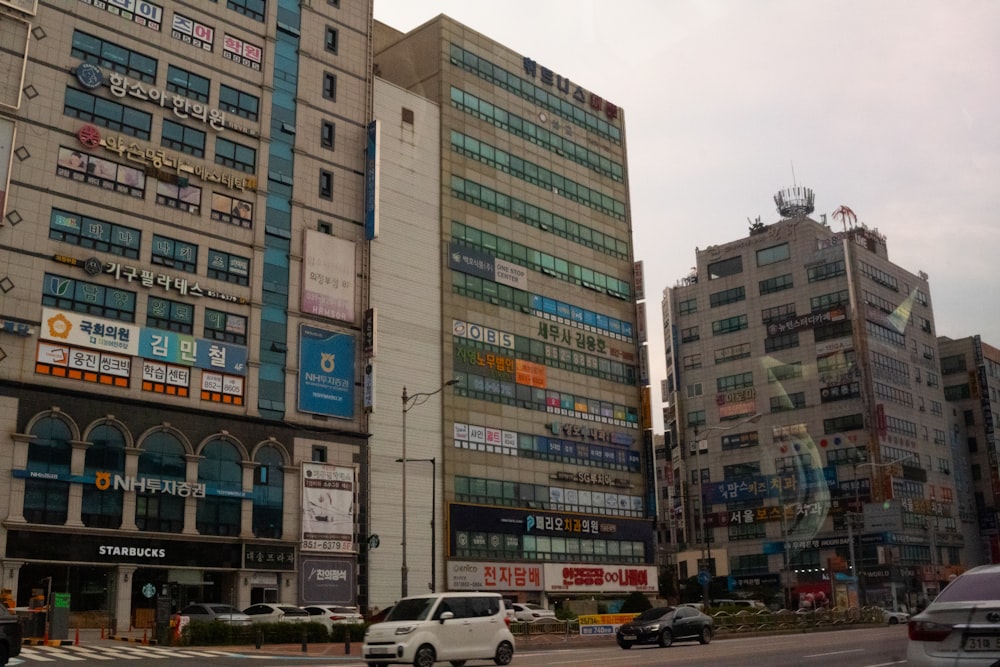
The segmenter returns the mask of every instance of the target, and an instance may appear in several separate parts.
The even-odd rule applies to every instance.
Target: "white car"
[[[911,617],[908,624],[907,664],[917,667],[973,667],[994,665],[1000,660],[1000,563],[972,568],[956,578],[921,612]]]
[[[906,612],[890,610],[888,609],[880,608],[883,622],[892,625],[908,622],[910,615]]]
[[[218,603],[193,603],[180,610],[179,615],[186,617],[192,621],[216,621],[233,625],[248,625],[252,622],[249,616],[230,605]]]
[[[313,619],[307,611],[295,605],[287,603],[261,603],[252,605],[244,610],[245,614],[250,617],[253,623],[273,623],[277,622],[290,623],[306,623]]]
[[[330,630],[333,625],[344,624],[364,624],[364,617],[359,612],[356,607],[328,605],[312,605],[303,608],[310,616],[309,621],[322,623]]]
[[[492,660],[496,665],[503,666],[511,663],[514,653],[514,638],[508,627],[503,599],[498,593],[439,593],[405,598],[397,602],[385,621],[368,626],[362,648],[362,657],[370,667],[385,667],[390,664],[402,663],[419,667],[432,667],[436,662],[448,661],[457,666],[472,660]]]
[[[533,621],[545,618],[555,619],[555,613],[536,604],[532,603],[512,603],[511,606],[514,611],[514,618],[518,621]]]

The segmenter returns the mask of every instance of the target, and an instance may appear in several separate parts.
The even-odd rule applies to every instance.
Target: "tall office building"
[[[384,607],[404,593],[421,593],[431,584],[439,590],[496,590],[513,599],[548,602],[597,593],[621,597],[631,591],[657,592],[651,501],[640,426],[639,352],[623,111],[564,72],[520,54],[442,15],[405,34],[375,23],[376,114],[381,124],[381,233],[373,243],[372,302],[378,315],[377,386],[372,445],[372,489],[392,488],[386,508],[374,509],[370,532],[380,535],[380,547],[370,552],[373,603]],[[431,199],[424,196],[426,187],[438,188]]]
[[[151,622],[160,599],[170,608],[195,600],[227,602],[241,608],[262,600],[357,602],[356,583],[366,584],[354,537],[365,532],[367,419],[362,396],[363,322],[368,303],[365,198],[366,127],[371,118],[371,1],[237,0],[191,3],[144,0],[0,0],[0,333],[0,410],[5,454],[0,459],[0,587],[13,589],[22,606],[36,588],[68,593],[73,611],[106,611],[118,630]]]
[[[939,337],[940,362],[945,399],[949,441],[954,450],[952,474],[955,479],[958,506],[962,524],[966,529],[967,558],[969,563],[1000,563],[1000,533],[997,522],[997,509],[1000,505],[1000,483],[996,434],[1000,416],[1000,351],[976,335],[958,339]]]
[[[673,480],[667,512],[661,513],[662,534],[673,534],[675,555],[681,579],[706,571],[715,576],[728,575],[740,594],[791,604],[838,604],[874,603],[912,606],[930,597],[967,561],[951,466],[952,459],[928,278],[891,263],[885,236],[859,223],[846,206],[834,212],[836,229],[812,219],[813,192],[797,186],[774,197],[782,219],[772,224],[752,223],[748,236],[696,251],[696,269],[664,294],[663,306],[671,406],[668,412]]]

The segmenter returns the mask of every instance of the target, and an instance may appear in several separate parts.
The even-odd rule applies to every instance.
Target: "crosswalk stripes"
[[[170,658],[191,658],[236,657],[247,659],[266,659],[268,656],[199,649],[184,649],[128,644],[107,643],[82,646],[76,645],[66,645],[58,647],[40,645],[32,646],[23,646],[19,658],[22,664],[64,661],[70,662],[112,660],[152,660]]]

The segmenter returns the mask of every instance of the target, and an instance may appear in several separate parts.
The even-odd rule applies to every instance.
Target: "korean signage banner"
[[[194,337],[169,331],[138,326],[114,320],[94,317],[75,312],[43,308],[40,338],[85,348],[117,353],[184,366],[190,366],[237,375],[245,375],[247,366],[247,349],[241,346]]]
[[[367,125],[366,142],[365,177],[365,240],[373,240],[379,236],[379,204],[380,182],[380,146],[379,142],[380,126],[378,120],[373,120]]]
[[[311,462],[302,464],[302,535],[301,550],[335,553],[349,553],[354,551],[354,506],[356,479],[356,469]]]
[[[468,561],[448,561],[447,568],[448,590],[492,591],[534,591],[543,590],[542,564]]]
[[[337,558],[303,558],[300,569],[300,598],[303,604],[337,604],[354,606],[357,601],[355,596],[356,582],[356,563],[354,557],[341,557]]]
[[[590,564],[543,564],[543,570],[546,592],[607,592],[612,593],[637,591],[644,592],[656,592],[658,589],[657,566],[625,566]]]
[[[302,324],[300,328],[300,340],[298,409],[303,412],[353,420],[355,409],[355,337],[351,334],[331,331]]]
[[[347,322],[355,322],[355,299],[356,247],[354,242],[314,230],[306,230],[303,240],[303,265],[301,304],[302,312]]]

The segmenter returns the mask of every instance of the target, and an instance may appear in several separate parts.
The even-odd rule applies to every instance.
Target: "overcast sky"
[[[841,226],[831,215],[841,204],[852,208],[860,221],[886,235],[890,260],[908,270],[928,273],[937,334],[958,338],[979,333],[987,343],[1000,348],[1000,77],[1000,2],[993,0],[558,0],[375,0],[375,18],[404,32],[444,13],[624,108],[635,255],[644,262],[655,405],[663,372],[660,305],[663,289],[676,284],[695,263],[695,250],[747,236],[749,218],[771,223],[778,219],[772,197],[780,189],[797,184],[816,191],[816,219],[825,212],[834,231]]]

